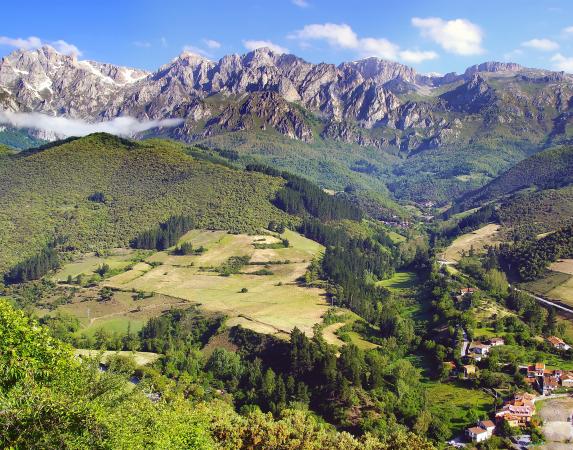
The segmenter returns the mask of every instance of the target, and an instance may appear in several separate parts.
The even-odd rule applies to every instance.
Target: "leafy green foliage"
[[[433,450],[434,446],[422,438],[399,428],[394,428],[379,439],[369,434],[360,439],[334,430],[307,411],[284,409],[277,419],[256,409],[241,417],[226,403],[216,400],[196,400],[191,396],[184,397],[177,391],[185,385],[182,379],[176,383],[168,380],[153,370],[136,386],[126,380],[134,366],[123,358],[112,358],[108,372],[101,373],[95,360],[82,363],[72,356],[71,348],[51,337],[46,329],[32,322],[20,311],[15,311],[4,299],[0,301],[0,447],[41,449],[50,448],[137,449],[206,449],[218,448],[224,450],[257,448],[268,450],[275,448],[306,448],[312,450],[327,448],[346,450],[395,450],[411,444],[422,450]],[[210,370],[222,379],[233,379],[240,371],[240,357],[220,351],[212,359]],[[150,390],[161,396],[161,401],[153,402],[144,394]]]

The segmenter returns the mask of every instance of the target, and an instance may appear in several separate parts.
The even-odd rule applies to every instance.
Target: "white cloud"
[[[205,50],[199,47],[192,45],[186,45],[182,48],[183,52],[188,52],[197,54],[207,58],[211,58],[211,54]]]
[[[221,47],[221,43],[215,40],[211,39],[203,39],[204,44],[209,48],[212,49],[217,49]]]
[[[26,38],[11,38],[4,36],[0,36],[0,45],[2,45],[17,48],[23,50],[30,50],[39,48],[45,45],[50,45],[59,52],[63,54],[81,56],[82,52],[74,45],[63,40],[59,40],[50,42],[46,42],[37,37],[33,36]]]
[[[356,49],[359,45],[359,38],[349,25],[345,24],[340,24],[326,23],[324,24],[315,24],[307,25],[301,29],[291,33],[288,37],[292,39],[296,39],[301,41],[318,40],[326,40],[331,46],[349,49]]]
[[[552,62],[554,62],[554,67],[558,70],[564,71],[566,72],[573,73],[573,57],[566,57],[560,53],[556,53],[551,59]]]
[[[289,53],[288,49],[272,42],[267,40],[244,40],[243,43],[245,47],[249,50],[254,50],[258,48],[267,47],[273,51],[273,52],[282,54]]]
[[[97,132],[104,132],[124,136],[130,136],[153,128],[162,127],[172,127],[180,125],[184,119],[171,119],[140,121],[132,117],[118,117],[106,122],[89,123],[82,120],[50,116],[36,112],[30,113],[22,113],[6,111],[0,111],[0,123],[6,124],[18,128],[29,128],[43,130],[54,133],[59,136],[83,136]]]
[[[427,60],[432,60],[438,58],[438,53],[431,51],[424,51],[404,50],[399,53],[401,59],[406,62],[411,63],[419,63],[423,62]]]
[[[315,24],[307,25],[301,29],[289,34],[287,38],[298,40],[302,46],[308,46],[308,41],[318,40],[322,40],[328,43],[331,47],[354,51],[362,57],[375,57],[393,60],[401,60],[410,63],[419,63],[427,60],[436,59],[439,55],[434,51],[401,50],[399,46],[385,38],[359,37],[349,25],[343,24],[326,23],[324,24]]]
[[[81,56],[82,52],[74,45],[62,40],[58,40],[51,43],[51,45],[60,53],[70,55],[74,55]]]
[[[150,42],[146,41],[134,41],[133,44],[134,46],[142,48],[149,48],[153,45]]]
[[[305,0],[291,0],[293,4],[299,7],[304,8],[308,7],[309,5],[309,3]]]
[[[168,47],[168,42],[166,38],[167,37],[161,37],[160,40],[161,46],[164,47]]]
[[[437,17],[420,18],[415,17],[411,19],[412,25],[420,30],[422,36],[430,39],[438,44],[448,52],[463,55],[474,55],[483,53],[484,51],[481,45],[483,38],[483,32],[479,26],[465,19],[444,20]]]
[[[3,36],[0,36],[0,45],[8,46],[13,47],[20,49],[25,50],[35,49],[41,47],[43,44],[40,38],[32,36],[26,39],[22,38],[11,38]]]
[[[545,51],[551,51],[555,50],[559,48],[559,44],[556,42],[545,38],[541,39],[536,38],[528,41],[523,42],[521,45],[524,47],[531,48],[536,50]]]

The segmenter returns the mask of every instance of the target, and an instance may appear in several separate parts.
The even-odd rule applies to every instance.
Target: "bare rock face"
[[[243,103],[237,102],[228,106],[218,116],[214,117],[207,122],[204,135],[209,136],[221,131],[233,131],[254,130],[258,124],[263,130],[268,126],[272,126],[280,133],[291,138],[309,142],[314,138],[311,128],[307,125],[301,112],[297,107],[288,103],[282,96],[274,92],[257,92],[248,96]]]
[[[48,45],[35,50],[14,52],[0,61],[0,109],[17,112],[36,111],[50,115],[81,119],[92,122],[128,116],[142,120],[172,118],[183,118],[183,124],[168,131],[170,137],[190,141],[223,132],[247,130],[273,129],[288,137],[306,142],[313,142],[317,122],[323,138],[378,148],[397,147],[408,151],[451,145],[471,138],[468,133],[502,126],[507,134],[567,138],[564,123],[568,123],[573,113],[573,77],[565,73],[526,68],[512,63],[488,62],[470,67],[462,74],[424,75],[405,65],[375,58],[335,65],[326,63],[314,64],[292,55],[277,54],[267,48],[260,48],[244,55],[226,55],[217,62],[186,51],[153,73],[94,61],[81,61],[74,57],[60,54]]]

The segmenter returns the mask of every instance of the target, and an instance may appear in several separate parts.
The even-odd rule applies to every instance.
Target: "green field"
[[[450,429],[456,434],[462,432],[464,428],[470,425],[470,421],[468,418],[468,412],[472,409],[484,414],[488,414],[493,405],[493,398],[489,396],[480,390],[468,389],[467,387],[450,383],[427,382],[427,395],[429,402],[431,411],[447,420]]]
[[[385,287],[391,290],[401,290],[410,289],[416,286],[417,282],[417,275],[413,272],[396,272],[391,278],[384,280],[378,282],[377,284],[381,286]]]
[[[97,256],[93,253],[83,255],[78,259],[71,263],[65,265],[54,274],[52,279],[57,282],[62,282],[67,280],[70,275],[73,278],[79,275],[84,275],[89,278],[94,275],[96,270],[104,264],[108,265],[111,271],[121,271],[133,264],[137,261],[139,257],[144,257],[145,252],[128,249],[115,249],[110,252],[110,255],[105,257]]]

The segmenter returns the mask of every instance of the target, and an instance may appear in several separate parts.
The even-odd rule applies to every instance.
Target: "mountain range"
[[[92,122],[108,121],[124,115],[144,121],[171,118],[182,119],[179,125],[145,131],[139,137],[153,135],[241,150],[242,154],[273,159],[273,163],[313,177],[323,186],[341,190],[349,184],[366,185],[351,172],[381,180],[379,192],[390,189],[396,197],[413,200],[443,199],[479,187],[520,160],[551,145],[571,142],[573,134],[573,76],[562,72],[526,68],[514,63],[488,62],[470,67],[462,74],[424,75],[405,65],[375,58],[339,64],[313,64],[293,55],[276,53],[265,47],[243,55],[227,55],[216,62],[186,51],[154,72],[77,59],[45,46],[34,50],[13,52],[0,61],[0,109],[13,112],[35,112]],[[337,180],[326,180],[314,163],[321,158],[327,158],[328,172],[337,174]],[[45,131],[30,130],[28,134],[45,139],[61,137]],[[306,152],[304,161],[289,153],[291,147]],[[266,135],[265,144],[257,143],[257,135]],[[452,167],[452,152],[456,152],[457,163]],[[309,162],[313,169],[296,168]],[[269,150],[270,135],[275,142]]]

